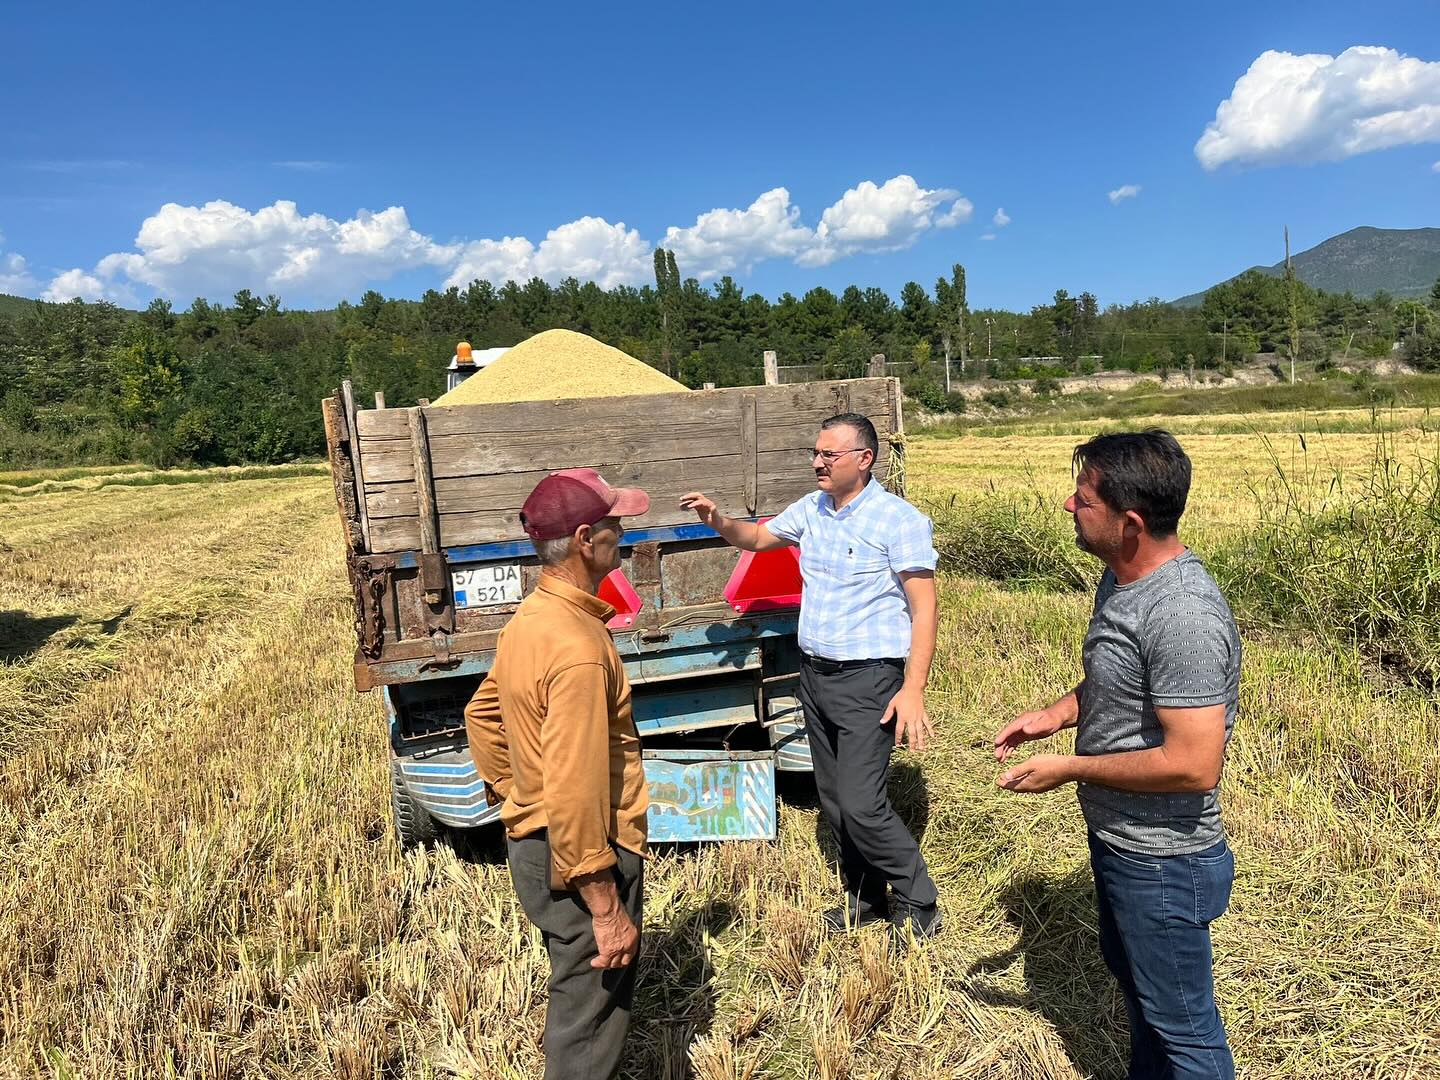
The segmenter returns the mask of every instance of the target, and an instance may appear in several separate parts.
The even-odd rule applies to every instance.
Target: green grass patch
[[[921,434],[956,435],[1070,434],[1075,430],[1067,425],[1085,421],[1113,421],[1156,416],[1224,416],[1259,413],[1322,412],[1333,410],[1364,410],[1360,416],[1310,418],[1310,425],[1296,430],[1331,431],[1391,430],[1394,410],[1440,410],[1440,375],[1415,375],[1381,381],[1360,376],[1271,385],[1168,389],[1148,381],[1130,390],[1108,395],[1093,391],[1061,397],[1026,399],[1023,408],[992,417],[961,417],[919,429]],[[1235,434],[1254,429],[1244,420],[1229,421]],[[1440,417],[1420,421],[1427,431],[1440,427]],[[1231,433],[1211,425],[1211,433]],[[1403,426],[1416,426],[1407,416]]]
[[[1432,688],[1440,684],[1440,437],[1405,458],[1397,454],[1392,440],[1379,438],[1371,468],[1357,477],[1336,470],[1328,486],[1306,460],[1287,466],[1266,440],[1273,476],[1250,489],[1259,509],[1255,524],[1222,533],[1184,534],[1206,561],[1243,625],[1251,629],[1298,632],[1342,650],[1354,650],[1410,681]],[[1062,591],[1092,588],[1099,576],[1099,562],[1077,550],[1069,517],[1035,485],[1021,494],[993,495],[926,505],[936,525],[936,546],[947,569],[1018,588]]]
[[[322,463],[295,463],[283,465],[236,466],[198,470],[146,470],[142,467],[120,467],[121,471],[110,469],[46,470],[53,473],[77,473],[81,475],[67,477],[47,476],[26,482],[10,483],[0,479],[0,499],[7,497],[22,497],[68,491],[91,491],[112,487],[144,487],[223,483],[247,480],[267,480],[328,475],[329,465]]]

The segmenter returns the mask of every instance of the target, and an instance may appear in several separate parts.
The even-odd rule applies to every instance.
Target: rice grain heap
[[[488,404],[502,402],[637,395],[689,391],[686,387],[632,356],[581,333],[556,328],[536,335],[513,347],[464,382],[435,400],[434,405]]]

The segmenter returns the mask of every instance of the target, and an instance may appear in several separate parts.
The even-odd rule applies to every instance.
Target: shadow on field
[[[715,969],[710,953],[709,938],[720,934],[735,921],[734,909],[723,900],[680,911],[664,932],[648,931],[643,939],[630,1032],[621,1076],[633,1080],[684,1080],[692,1075],[688,1051],[694,1041],[710,1032],[716,1006]]]
[[[999,893],[998,902],[1021,936],[1013,949],[975,962],[964,989],[970,997],[990,1006],[1032,1009],[1052,1023],[1078,1073],[1102,1078],[1124,1076],[1129,1058],[1123,1001],[1099,951],[1093,881],[1087,868],[1063,877],[1030,874],[1012,881]],[[985,976],[1008,969],[1017,960],[1022,960],[1027,991],[1021,995],[986,983]]]
[[[37,617],[20,610],[0,611],[0,662],[11,662],[23,659],[38,651],[54,635],[79,621],[79,616],[72,614]]]
[[[930,807],[927,781],[922,766],[910,761],[892,763],[889,769],[887,789],[890,801],[906,827],[918,842],[922,842],[929,823]],[[838,843],[821,810],[816,819],[816,842],[838,878],[840,868]],[[787,802],[821,809],[812,778],[809,784],[809,799],[787,797]]]
[[[459,860],[472,865],[505,866],[507,859],[505,832],[502,826],[496,824],[472,828],[454,828],[446,830],[445,839]]]

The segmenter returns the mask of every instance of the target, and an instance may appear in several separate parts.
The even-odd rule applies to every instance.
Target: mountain
[[[1428,296],[1430,288],[1440,275],[1440,228],[1423,228],[1406,230],[1359,227],[1324,241],[1317,246],[1291,256],[1297,278],[1312,287],[1335,293],[1351,292],[1359,296],[1369,296],[1384,289],[1397,298]],[[1202,291],[1177,299],[1174,303],[1179,306],[1198,306],[1205,296]],[[1258,266],[1251,268],[1271,276],[1282,277],[1284,266],[1283,261],[1271,266]]]

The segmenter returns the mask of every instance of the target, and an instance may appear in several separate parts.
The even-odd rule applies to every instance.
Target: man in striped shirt
[[[890,751],[907,738],[912,750],[921,751],[933,730],[923,699],[936,640],[937,610],[932,523],[919,510],[884,489],[871,475],[880,448],[874,425],[862,415],[847,412],[823,422],[811,457],[818,488],[764,524],[726,517],[709,498],[698,492],[685,496],[681,503],[735,547],[754,552],[798,544],[804,587],[798,634],[803,655],[800,694],[823,812],[839,844],[847,901],[823,914],[827,928],[838,931],[888,919],[899,930],[930,938],[940,927],[937,892],[916,843],[888,800],[886,781]]]

